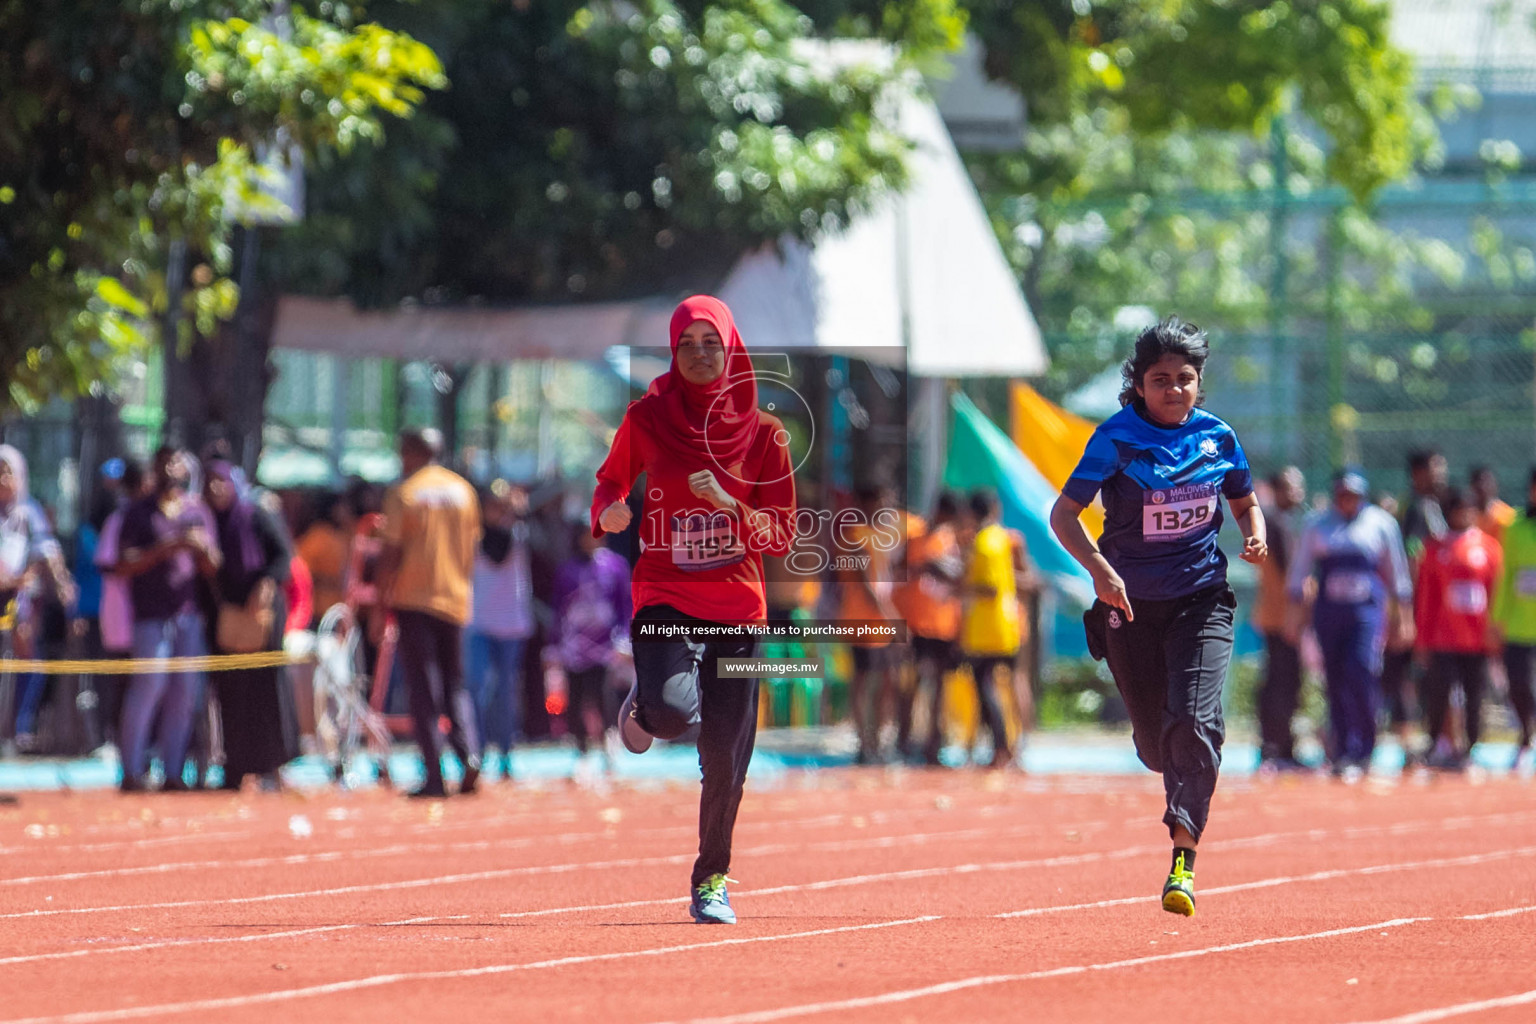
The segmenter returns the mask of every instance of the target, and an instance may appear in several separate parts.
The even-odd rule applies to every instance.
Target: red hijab
[[[653,380],[645,397],[635,404],[659,444],[692,473],[700,469],[729,470],[744,459],[751,448],[759,420],[755,373],[728,306],[712,296],[696,295],[682,301],[673,313],[670,326],[671,369]],[[725,348],[725,368],[720,377],[706,386],[687,382],[677,366],[677,351],[683,331],[695,321],[705,321],[717,329]]]

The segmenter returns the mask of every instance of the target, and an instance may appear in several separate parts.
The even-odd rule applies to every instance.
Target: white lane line
[[[478,840],[461,842],[397,844],[385,847],[272,856],[237,860],[215,860],[164,862],[158,864],[0,879],[0,887],[197,870],[254,868],[381,858],[407,854],[443,852],[467,852],[523,849],[552,841],[555,837],[526,837],[497,840]],[[771,844],[738,850],[736,855],[763,855],[795,850],[815,849],[829,851],[884,848],[1025,835],[1040,831],[1040,825],[1022,825],[999,828],[972,828],[945,832],[915,833],[808,844]],[[609,833],[586,833],[559,837],[559,843],[568,844],[585,838],[618,840],[630,838]],[[1089,830],[1090,825],[1078,826],[1077,831]]]
[[[892,928],[935,921],[937,916],[916,917],[774,935],[743,937],[646,949],[564,957],[555,959],[453,970],[393,973],[319,985],[240,996],[110,1010],[5,1020],[1,1024],[85,1024],[152,1017],[169,1014],[220,1010],[296,1000],[410,982],[463,979],[594,963],[666,955],[698,950],[784,941],[830,935]]]
[[[1536,854],[1536,847],[1462,857],[1370,866],[1267,879],[1201,890],[1202,896],[1264,888],[1283,884],[1336,879],[1349,876],[1483,863],[1515,856]],[[356,923],[238,937],[234,939],[177,940],[12,957],[0,959],[0,966],[40,961],[145,950],[208,942],[248,942],[301,936],[315,933],[381,927],[370,923]],[[503,919],[530,918],[588,911],[627,909],[685,904],[687,896],[503,913],[498,916]],[[1133,897],[1022,910],[994,915],[999,918],[1008,919],[1146,903],[1153,898],[1144,894]],[[825,887],[826,881],[736,892],[737,898],[767,895]],[[1511,916],[1536,911],[1536,907],[1522,907],[1481,915],[1468,915],[1465,920],[1479,920]],[[453,915],[449,917],[416,918],[406,922],[388,922],[389,926],[453,920],[468,920],[470,915]],[[835,884],[852,884],[850,879],[828,880]]]
[[[1486,1011],[1536,1003],[1536,989],[1521,993],[1414,1012],[1370,1022],[1368,1024],[1422,1024]],[[1467,921],[1484,921],[1507,918],[1536,912],[1536,905],[1528,905],[1486,913],[1462,915],[1456,919]]]
[[[600,831],[535,835],[495,840],[474,840],[415,846],[397,843],[388,848],[393,851],[410,850],[513,848],[542,844],[571,845],[589,840],[635,841],[639,839],[677,835],[696,835],[697,825],[680,825],[626,831],[610,826]],[[141,839],[66,845],[40,841],[31,845],[0,847],[0,854],[56,854],[111,851],[211,839],[250,840],[256,837],[250,831],[197,833]],[[932,808],[914,808],[909,810],[863,814],[845,813],[779,821],[749,821],[738,824],[738,835],[761,830],[778,831],[787,828],[818,828],[862,821],[861,827],[893,825],[924,812],[954,818],[956,811],[933,812]],[[1024,827],[1046,833],[1087,830],[1130,825],[1141,818],[1076,822],[1068,820]],[[466,827],[490,828],[515,822],[511,817],[415,826],[405,831],[435,834]],[[986,817],[1009,809],[999,805],[985,805],[968,812]],[[388,835],[400,833],[400,828],[382,825],[363,828],[370,834]],[[373,854],[354,852],[355,841],[344,851],[322,851],[362,857]],[[359,824],[346,821],[337,823],[339,829],[359,829]],[[226,861],[205,861],[189,863],[224,866]],[[551,819],[543,818],[541,824],[548,825]],[[331,833],[326,840],[341,838]]]
[[[1198,897],[1276,887],[1291,884],[1331,880],[1359,875],[1373,875],[1429,868],[1466,866],[1522,857],[1536,856],[1536,845],[1448,858],[1382,864],[1359,868],[1333,869],[1298,875],[1283,876],[1200,889]],[[1039,916],[1062,912],[1104,908],[1143,903],[1153,898],[1143,895],[1072,904],[1031,908],[1001,913],[994,916],[1006,919]],[[1508,916],[1523,910],[1499,912]]]
[[[560,874],[583,869],[612,869],[685,862],[693,860],[693,854],[643,858],[633,858],[573,865],[554,865],[501,869],[445,875],[391,882],[364,884],[294,892],[274,893],[250,896],[76,908],[46,909],[0,914],[0,920],[124,911],[135,911],[217,905],[246,905],[297,899],[410,889],[538,874]]]
[[[586,870],[606,870],[674,864],[693,859],[691,854],[671,855],[497,869],[397,881],[250,896],[72,908],[44,908],[0,914],[0,920],[154,909],[173,909],[223,904],[255,904],[313,897],[393,891],[542,874],[563,874]],[[757,895],[836,888],[882,882],[981,872],[998,872],[1077,865],[1142,856],[1166,850],[1165,843],[1043,858],[900,870],[756,890]],[[848,840],[819,844],[774,844],[738,851],[739,857],[819,849],[856,849],[869,840]],[[1269,833],[1226,841],[1223,845],[1264,846],[1304,837],[1311,839],[1327,838],[1329,830]],[[563,908],[504,916],[542,916],[573,911]],[[1355,836],[1374,834],[1368,826],[1340,831]],[[1428,829],[1443,827],[1443,821],[1430,820],[1421,824]],[[894,842],[888,837],[878,837],[877,842]],[[1390,831],[1401,832],[1401,826],[1391,826]],[[651,906],[672,902],[660,899]]]
[[[156,909],[177,909],[197,906],[255,904],[316,897],[403,890],[451,884],[545,874],[567,874],[585,870],[606,870],[685,863],[694,859],[694,854],[683,854],[498,869],[389,882],[372,883],[312,890],[234,897],[75,908],[50,908],[0,914],[0,920]],[[1044,859],[907,870],[756,890],[758,895],[807,889],[833,888],[891,879],[918,878],[944,874],[1050,866],[1148,854],[1163,848],[1147,846],[1114,851]],[[779,844],[738,851],[738,855],[763,855],[819,849],[858,849],[873,843],[879,845],[899,844],[901,837],[875,837],[871,840],[850,840],[816,844]],[[511,917],[571,912],[582,908],[557,908],[553,910],[501,915]],[[660,899],[656,904],[674,902]],[[648,900],[633,905],[647,905]]]
[[[462,918],[468,915],[455,915],[451,917],[423,917],[380,923],[366,923],[320,926],[231,937],[204,937],[156,941],[126,945],[94,948],[0,958],[0,965],[8,965],[75,958],[112,953],[134,952],[191,945],[246,943],[365,928],[394,927],[433,923]]]
[[[27,845],[0,847],[0,854],[46,854],[88,852],[100,852],[119,849],[157,846],[205,840],[250,839],[252,834],[246,832],[223,831],[219,832],[188,832],[183,834],[126,840],[118,840],[79,844],[55,845],[44,840]]]
[[[1426,1024],[1468,1014],[1536,1003],[1536,990],[1531,990],[1519,994],[1460,1004],[1430,1010],[1418,1011],[1373,1022],[1369,1024]]]
[[[1434,920],[1428,917],[1394,919],[1373,924],[1332,929],[1296,935],[1280,936],[1107,962],[1065,966],[1027,973],[984,975],[917,988],[888,992],[872,996],[804,1004],[761,1011],[722,1016],[690,1019],[686,1024],[761,1024],[800,1016],[887,1005],[977,988],[1084,974],[1206,956],[1279,944],[1304,942],[1401,927]]]

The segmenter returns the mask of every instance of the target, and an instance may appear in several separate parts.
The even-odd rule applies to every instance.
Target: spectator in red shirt
[[[1441,502],[1449,530],[1444,537],[1429,539],[1418,573],[1416,619],[1419,651],[1430,661],[1423,692],[1425,723],[1432,747],[1429,762],[1433,766],[1460,770],[1480,736],[1480,706],[1488,675],[1488,617],[1493,589],[1501,568],[1500,545],[1474,525],[1477,509],[1463,491],[1452,491]],[[1443,735],[1453,686],[1459,684],[1464,695],[1466,716],[1466,746],[1462,749],[1434,750],[1435,740]]]

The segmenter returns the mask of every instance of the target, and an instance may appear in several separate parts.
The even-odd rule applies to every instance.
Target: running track
[[[771,790],[750,789],[742,810],[732,896],[744,923],[733,929],[690,925],[682,897],[693,847],[696,788],[682,785],[593,790],[492,787],[478,797],[420,806],[380,791],[286,796],[26,794],[20,806],[0,808],[0,1024],[124,1021],[599,1021],[620,1023],[809,1021],[1334,1022],[1536,1021],[1536,787],[1530,781],[1430,779],[1346,787],[1315,778],[1233,782],[1221,788],[1198,864],[1200,915],[1191,920],[1162,913],[1155,898],[1167,860],[1159,781],[868,770],[792,772]]]

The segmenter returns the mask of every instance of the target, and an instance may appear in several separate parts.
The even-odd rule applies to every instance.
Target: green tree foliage
[[[152,340],[154,318],[179,296],[188,334],[207,333],[233,311],[238,292],[226,276],[230,263],[228,233],[234,218],[278,213],[261,191],[268,172],[255,155],[276,142],[299,152],[343,151],[380,136],[382,116],[406,117],[428,89],[444,83],[433,52],[406,36],[357,19],[354,9],[328,0],[314,9],[295,4],[287,17],[274,18],[272,0],[0,0],[0,385],[0,404],[26,408],[56,393],[82,393],[109,377],[118,360]],[[186,281],[166,281],[167,252],[174,242],[192,254]]]
[[[795,5],[779,0],[593,2],[566,0],[442,0],[427,7],[403,2],[375,4],[369,13],[428,42],[443,57],[452,88],[429,98],[422,115],[378,149],[359,149],[311,168],[308,219],[287,234],[268,266],[285,289],[349,295],[368,306],[414,297],[436,302],[594,299],[655,291],[707,271],[723,273],[738,252],[787,233],[804,237],[835,226],[903,180],[906,144],[879,116],[883,94],[914,66],[959,43],[964,20],[950,0],[878,3],[860,0]],[[856,32],[892,45],[851,48],[816,36]]]
[[[1442,240],[1392,230],[1372,205],[1380,188],[1440,159],[1434,117],[1416,95],[1410,60],[1388,42],[1388,5],[1374,0],[1297,0],[1257,3],[1216,0],[1055,0],[1020,4],[971,0],[971,23],[987,46],[987,70],[1019,86],[1029,104],[1031,126],[1019,153],[971,156],[970,165],[1052,348],[1053,367],[1047,388],[1058,394],[1092,376],[1124,352],[1126,325],[1115,320],[1126,306],[1173,311],[1225,331],[1365,331],[1389,323],[1408,330],[1426,330],[1434,316],[1421,302],[1426,282],[1453,288],[1468,270],[1468,261]],[[1448,117],[1472,98],[1447,92],[1432,98],[1436,114]]]
[[[1064,124],[1081,115],[1112,108],[1126,115],[1116,127],[1142,135],[1197,129],[1261,133],[1271,118],[1292,104],[1328,135],[1328,174],[1363,199],[1382,184],[1405,177],[1434,137],[1431,121],[1414,96],[1411,60],[1389,43],[1390,5],[1380,0],[1276,0],[1255,4],[1237,0],[969,0],[970,23],[986,44],[988,72],[1022,90],[1034,125]]]

